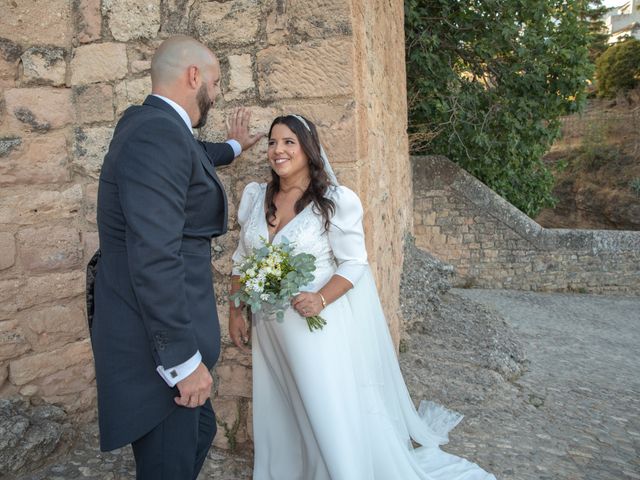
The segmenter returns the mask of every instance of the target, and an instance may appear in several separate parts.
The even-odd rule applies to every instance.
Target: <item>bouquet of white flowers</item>
[[[272,244],[262,238],[264,246],[254,249],[250,255],[246,257],[240,268],[241,273],[240,278],[241,288],[230,297],[238,308],[241,303],[249,305],[253,312],[259,311],[267,303],[275,313],[278,321],[283,321],[285,311],[290,305],[290,301],[293,296],[299,293],[301,287],[314,280],[315,256],[306,253],[292,254],[293,244],[286,240],[279,244]],[[322,317],[318,316],[306,317],[309,330],[322,329],[326,322]]]

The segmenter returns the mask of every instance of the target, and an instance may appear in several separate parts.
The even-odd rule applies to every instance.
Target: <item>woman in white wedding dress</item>
[[[269,184],[250,183],[245,188],[238,211],[241,235],[234,257],[232,293],[239,288],[239,266],[253,248],[262,246],[263,238],[278,243],[286,239],[294,243],[296,252],[312,253],[316,258],[315,279],[293,301],[282,322],[262,312],[253,313],[251,336],[253,360],[253,429],[255,454],[253,479],[261,480],[486,480],[496,478],[472,463],[444,452],[437,447],[447,442],[449,431],[461,420],[461,416],[431,402],[422,402],[419,411],[415,409],[403,380],[374,282],[368,266],[362,222],[363,210],[359,199],[354,192],[338,184],[320,144],[315,126],[303,117],[290,115],[276,118],[270,128],[268,154],[273,177]],[[231,304],[229,325],[230,337],[239,348],[246,349],[248,329],[241,309]],[[321,315],[327,323],[322,330],[309,331],[304,316]],[[414,449],[411,439],[422,446]]]

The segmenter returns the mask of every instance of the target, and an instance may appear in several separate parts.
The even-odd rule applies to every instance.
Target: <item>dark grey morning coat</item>
[[[227,228],[227,202],[223,187],[216,174],[215,167],[231,163],[234,157],[231,145],[198,142],[176,111],[160,98],[149,96],[141,106],[130,107],[118,123],[101,171],[99,184],[97,214],[101,256],[98,261],[94,290],[94,311],[91,334],[96,370],[101,450],[111,450],[129,443],[147,433],[177,407],[173,400],[179,391],[168,386],[156,371],[158,365],[168,368],[184,363],[199,350],[206,365],[211,369],[218,358],[220,349],[220,331],[212,282],[210,238],[224,234]]]

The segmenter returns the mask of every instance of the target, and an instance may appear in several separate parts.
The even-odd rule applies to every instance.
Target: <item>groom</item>
[[[220,332],[212,281],[210,250],[211,238],[225,234],[227,227],[227,199],[215,168],[228,164],[245,149],[252,147],[262,135],[250,135],[248,127],[250,113],[243,108],[236,110],[227,124],[229,141],[219,144],[200,142],[193,137],[192,128],[202,127],[220,89],[220,67],[216,56],[206,47],[192,38],[177,36],[164,41],[154,55],[151,66],[152,93],[141,106],[130,107],[118,122],[100,176],[97,213],[101,252],[97,265],[91,335],[96,371],[101,450],[108,451],[132,443],[138,480],[188,480],[197,478],[216,431],[215,416],[209,399],[212,383],[211,371],[220,353]]]

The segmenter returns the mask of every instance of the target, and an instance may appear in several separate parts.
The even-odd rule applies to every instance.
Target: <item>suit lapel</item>
[[[194,137],[194,141],[197,145],[198,152],[199,152],[198,156],[203,166],[206,171],[212,178],[217,184],[222,194],[224,205],[224,210],[225,214],[224,225],[226,225],[228,208],[227,202],[227,197],[224,188],[215,171],[215,166],[214,168],[213,163],[207,154],[202,144],[199,142]]]

